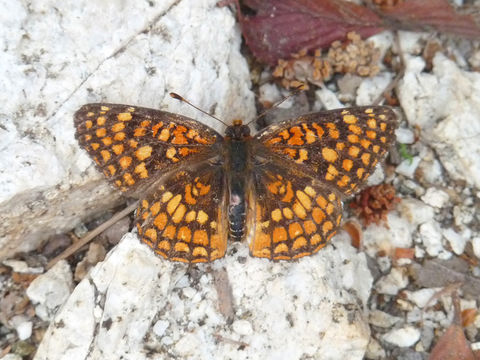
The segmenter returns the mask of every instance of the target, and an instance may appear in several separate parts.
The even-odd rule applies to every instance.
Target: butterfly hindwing
[[[225,199],[224,172],[221,166],[205,162],[196,165],[189,169],[176,170],[168,174],[151,195],[141,201],[137,210],[135,223],[142,241],[149,245],[157,254],[170,260],[191,263],[212,261],[224,256],[227,244],[228,230],[225,208],[226,208]]]
[[[250,230],[250,252],[252,256],[263,257],[273,260],[290,260],[313,254],[325,246],[334,234],[341,220],[342,206],[339,195],[335,190],[329,189],[320,182],[290,166],[268,161],[254,167],[252,190],[250,194],[250,216],[248,221]]]

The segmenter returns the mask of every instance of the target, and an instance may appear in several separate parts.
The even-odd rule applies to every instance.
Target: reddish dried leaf
[[[386,18],[386,22],[393,28],[418,30],[426,31],[431,30],[449,33],[472,38],[478,38],[480,35],[480,27],[470,15],[464,15],[457,13],[447,0],[408,0],[393,7],[384,9],[382,12]]]
[[[397,248],[399,247],[395,248],[394,257],[395,259],[399,259],[403,258],[408,259],[413,259],[415,256],[415,249],[413,248]]]
[[[454,324],[452,324],[442,336],[434,347],[430,355],[429,360],[450,360],[454,359],[459,360],[475,360],[472,350],[466,339],[461,326]]]
[[[461,316],[462,324],[463,327],[466,327],[472,324],[475,320],[477,314],[477,310],[473,308],[469,308],[471,309],[466,309],[461,312]]]
[[[387,28],[427,31],[431,30],[444,32],[472,38],[480,38],[480,27],[471,16],[457,13],[447,0],[407,0],[390,7],[383,7],[378,10],[378,14],[366,7],[343,0],[245,0],[245,4],[257,11],[257,15],[244,17],[239,13],[239,17],[246,42],[253,53],[259,60],[274,66],[281,59],[286,59],[301,50],[311,50],[328,47],[333,41],[345,39],[347,33],[353,31],[359,34],[364,38],[375,34]]]
[[[242,30],[247,43],[253,53],[259,60],[272,65],[276,64],[277,60],[289,58],[291,54],[296,53],[303,49],[309,50],[328,47],[335,40],[344,39],[347,33],[353,31],[366,38],[383,30],[382,21],[375,13],[367,8],[347,1],[339,0],[270,0],[263,1],[250,0],[245,3],[257,11],[255,16],[241,18]]]
[[[349,235],[351,239],[351,245],[359,250],[362,245],[363,231],[362,233],[361,227],[357,222],[351,221],[347,221],[349,222],[344,223],[342,227]]]

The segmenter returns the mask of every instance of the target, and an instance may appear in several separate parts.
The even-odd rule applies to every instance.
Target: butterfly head
[[[250,137],[250,130],[248,126],[243,124],[242,120],[233,120],[233,125],[227,127],[225,131],[225,136],[234,140],[240,141]]]

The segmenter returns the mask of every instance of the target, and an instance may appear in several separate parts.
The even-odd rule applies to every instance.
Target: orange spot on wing
[[[273,236],[272,236],[274,244],[282,241],[286,241],[288,238],[286,229],[283,227],[276,227],[273,232]]]
[[[205,230],[197,230],[194,232],[193,239],[193,243],[200,245],[207,246],[209,242],[208,240],[208,236]]]
[[[136,157],[141,161],[145,160],[146,159],[151,156],[152,150],[153,150],[152,147],[147,145],[137,149],[135,152]]]
[[[121,131],[125,128],[125,124],[120,122],[115,124],[111,128],[113,132],[117,132]]]
[[[132,119],[132,117],[131,113],[125,112],[127,113],[119,113],[117,116],[118,121],[128,121]]]
[[[123,141],[125,139],[126,135],[124,132],[119,132],[114,135],[114,140],[117,141]]]
[[[124,149],[124,145],[122,144],[115,144],[117,145],[113,145],[112,148],[113,152],[117,155],[121,155],[119,154],[123,153]]]
[[[303,145],[304,143],[303,138],[302,140],[303,134],[300,128],[301,127],[295,126],[291,128],[290,127],[290,132],[292,135],[292,137],[288,140],[288,144],[291,145]]]
[[[122,168],[122,169],[126,169],[130,166],[132,162],[132,158],[127,156],[125,156],[119,159],[119,163]]]
[[[167,214],[162,212],[155,218],[153,223],[159,230],[163,230],[165,227],[167,223]]]

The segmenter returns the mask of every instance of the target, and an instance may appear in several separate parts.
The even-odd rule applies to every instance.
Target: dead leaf
[[[218,305],[220,313],[225,317],[229,323],[233,321],[234,313],[234,304],[232,290],[231,285],[229,281],[228,274],[225,268],[215,269],[212,272],[214,280],[214,285],[217,292],[218,301]]]
[[[356,248],[360,249],[362,245],[363,233],[360,224],[358,224],[358,222],[350,220],[350,221],[345,222],[342,227],[349,235],[351,239],[351,245]]]
[[[394,253],[394,259],[403,259],[401,258],[408,259],[414,259],[415,255],[415,249],[413,248],[402,248],[396,247]]]
[[[431,352],[429,360],[475,360],[473,353],[466,339],[461,326],[454,324],[452,324],[446,331],[438,341]]]
[[[468,308],[470,309],[466,309],[461,312],[462,326],[465,327],[466,327],[474,323],[477,313],[477,309],[473,308]]]
[[[460,302],[458,296],[455,292],[452,297],[452,302],[454,306],[454,310],[455,314],[453,322],[446,331],[440,338],[432,350],[430,354],[429,360],[476,360],[468,342],[465,337],[463,330],[460,324]]]
[[[256,15],[244,16],[239,9],[238,0],[236,0],[239,19],[246,42],[257,59],[271,65],[275,65],[279,59],[289,59],[291,55],[302,50],[310,51],[329,47],[332,42],[345,39],[347,33],[353,31],[365,38],[387,29],[417,30],[424,31],[439,31],[471,38],[480,38],[480,27],[472,16],[458,13],[446,0],[408,0],[399,2],[394,6],[378,8],[374,11],[364,6],[342,0],[244,0],[245,5],[256,11]]]
[[[395,6],[383,9],[381,13],[385,18],[386,24],[393,28],[409,30],[426,31],[438,31],[462,36],[470,38],[478,38],[480,35],[480,26],[477,24],[472,16],[457,13],[447,0],[408,0],[399,3]]]
[[[311,50],[328,47],[333,41],[345,38],[347,33],[353,31],[366,38],[383,30],[382,21],[379,16],[367,8],[347,1],[337,0],[270,0],[263,1],[254,0],[249,0],[244,3],[258,12],[253,16],[239,17],[246,43],[253,53],[259,60],[272,65],[276,64],[279,59],[285,59],[303,49]]]
[[[429,288],[434,287],[444,287],[450,284],[457,283],[463,283],[461,288],[464,293],[477,297],[480,296],[480,280],[469,274],[469,265],[457,256],[449,260],[426,260],[422,265],[415,263],[409,266],[410,271],[418,287],[425,287]]]

